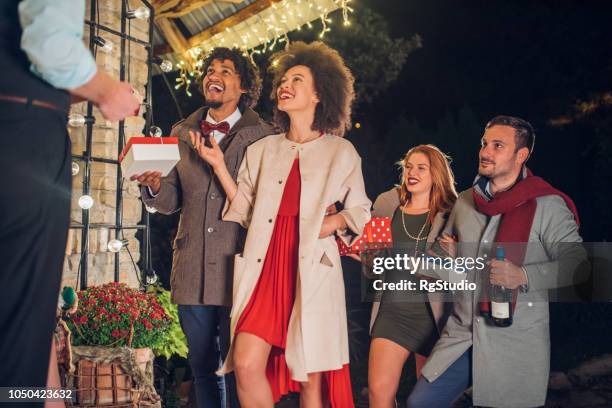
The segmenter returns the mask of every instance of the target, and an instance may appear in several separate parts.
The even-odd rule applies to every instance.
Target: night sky
[[[454,157],[454,168],[460,190],[468,187],[476,171],[476,156],[483,127],[490,117],[500,114],[519,116],[533,123],[537,136],[534,154],[529,163],[532,170],[572,196],[577,203],[583,220],[583,234],[589,240],[597,241],[612,238],[610,218],[606,210],[612,202],[609,187],[612,182],[610,154],[610,140],[612,133],[609,105],[564,127],[550,126],[551,119],[574,114],[574,105],[578,100],[585,101],[612,89],[612,2],[557,2],[455,1],[361,1],[357,4],[366,4],[383,15],[390,25],[392,36],[408,36],[418,33],[423,39],[423,47],[410,54],[398,80],[378,99],[375,107],[359,112],[359,118],[366,118],[369,127],[376,126],[382,133],[393,132],[392,140],[402,140],[406,150],[412,145],[409,134],[402,132],[396,121],[400,117],[415,121],[424,129],[444,128],[458,133],[438,134],[435,143]],[[473,130],[474,118],[479,128]]]

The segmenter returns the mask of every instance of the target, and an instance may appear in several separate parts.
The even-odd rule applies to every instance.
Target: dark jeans
[[[223,377],[216,376],[215,372],[220,366],[221,359],[228,354],[230,340],[229,331],[230,323],[228,307],[199,305],[178,305],[180,322],[187,339],[189,350],[188,358],[194,377],[197,403],[199,408],[229,407],[234,408],[239,408],[235,379],[233,374],[229,374]]]
[[[407,408],[448,408],[465,390],[471,386],[472,380],[472,355],[471,348],[462,355],[441,375],[435,381],[431,382],[421,376],[407,400]]]
[[[55,111],[30,105],[0,102],[0,174],[2,178],[0,192],[0,285],[2,291],[0,298],[0,387],[44,387],[46,383],[52,335],[59,292],[70,214],[71,180],[71,161],[70,142],[66,127],[66,115]],[[43,404],[17,404],[24,407]]]

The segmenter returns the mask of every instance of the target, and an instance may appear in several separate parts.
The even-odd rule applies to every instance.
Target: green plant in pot
[[[171,322],[166,332],[164,337],[160,342],[153,346],[153,350],[156,356],[163,356],[168,360],[174,355],[181,357],[186,358],[188,353],[188,347],[185,335],[180,325],[177,306],[171,302],[171,292],[156,284],[148,286],[147,292],[155,295],[158,302],[165,311],[167,315],[171,317]]]
[[[78,390],[77,395],[78,403],[82,405],[135,403],[141,401],[158,402],[159,398],[153,386],[153,349],[159,348],[167,339],[173,320],[159,302],[155,293],[146,293],[133,289],[122,283],[112,283],[90,287],[78,293],[79,301],[78,310],[68,322],[68,326],[72,334],[72,357],[73,367],[69,368],[67,382],[70,387]],[[121,365],[121,373],[112,367]]]

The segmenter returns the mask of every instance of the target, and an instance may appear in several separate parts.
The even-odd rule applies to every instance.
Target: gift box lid
[[[132,145],[139,144],[178,144],[178,137],[131,137],[126,144],[123,149],[119,157],[119,162],[121,162],[127,153],[130,149]]]

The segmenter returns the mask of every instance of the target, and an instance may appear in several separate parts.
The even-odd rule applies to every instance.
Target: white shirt
[[[226,121],[229,125],[230,129],[239,121],[241,117],[241,113],[237,107],[236,110],[221,122]],[[224,133],[214,130],[213,129],[212,135],[215,139],[218,144],[225,135]],[[206,116],[205,120],[212,124],[217,124],[218,122],[214,120],[210,114],[210,109],[209,109]]]
[[[224,119],[223,121],[228,122],[230,130],[241,118],[241,112],[237,107],[234,112]],[[218,144],[225,135],[224,133],[214,130],[213,129],[212,135],[215,139]],[[210,109],[209,109],[206,116],[205,120],[212,124],[217,124],[218,122],[214,120],[210,114]],[[150,187],[147,187],[150,196],[155,198],[158,194],[154,194]]]

